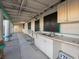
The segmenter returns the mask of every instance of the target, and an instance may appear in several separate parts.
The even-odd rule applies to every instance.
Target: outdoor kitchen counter
[[[36,33],[42,35],[53,40],[54,40],[65,43],[70,44],[76,46],[78,46],[79,48],[79,38],[75,38],[63,36],[58,35],[54,36],[52,36],[40,33]]]

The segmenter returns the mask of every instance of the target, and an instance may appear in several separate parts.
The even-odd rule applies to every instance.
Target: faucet
[[[53,38],[55,36],[55,32],[51,32],[50,34]]]

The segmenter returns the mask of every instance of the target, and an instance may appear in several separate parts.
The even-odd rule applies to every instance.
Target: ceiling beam
[[[24,9],[20,10],[26,13],[30,13],[39,14],[37,12],[28,10],[22,10]],[[5,7],[7,11],[17,11],[18,13],[18,9],[16,9],[9,7]]]
[[[19,7],[21,6],[18,4],[11,3],[4,1],[2,2],[5,4],[6,4],[14,6],[18,8]],[[28,8],[36,10],[41,10],[30,6],[25,6],[27,7],[23,6],[20,8],[28,9]]]
[[[3,3],[9,5],[19,7],[21,6],[18,4],[13,3],[5,1],[3,1]]]
[[[6,7],[6,10],[9,11],[13,12],[17,12],[17,9],[9,8]]]
[[[10,12],[7,14],[11,14],[16,15],[18,13]]]
[[[25,16],[17,16],[13,14],[9,14],[13,17],[33,17],[29,15]]]
[[[22,0],[18,13],[19,16],[21,13],[22,8],[23,6],[24,0]]]
[[[22,21],[26,21],[30,19],[25,18],[27,19],[23,18],[25,19],[21,18],[23,19],[19,18],[21,19],[18,18],[16,19],[11,20],[15,22],[18,21],[16,22]]]
[[[44,6],[50,6],[46,4],[37,0],[33,0],[33,1],[38,3]]]

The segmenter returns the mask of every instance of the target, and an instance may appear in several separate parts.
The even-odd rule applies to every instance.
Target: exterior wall
[[[19,24],[20,25],[14,25],[14,32],[22,32],[23,26]]]

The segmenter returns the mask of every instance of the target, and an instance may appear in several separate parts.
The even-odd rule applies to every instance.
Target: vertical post
[[[25,33],[28,34],[28,23],[25,23]]]
[[[3,17],[1,9],[0,11],[0,59],[3,59],[4,57],[4,47],[3,34]]]
[[[40,31],[43,32],[44,28],[44,21],[43,16],[40,16]]]
[[[35,31],[35,20],[34,18],[31,22],[31,29],[34,33]]]
[[[10,34],[14,33],[13,32],[13,26],[14,26],[12,22],[10,22]]]
[[[3,19],[1,9],[0,12],[0,41],[3,40]]]

